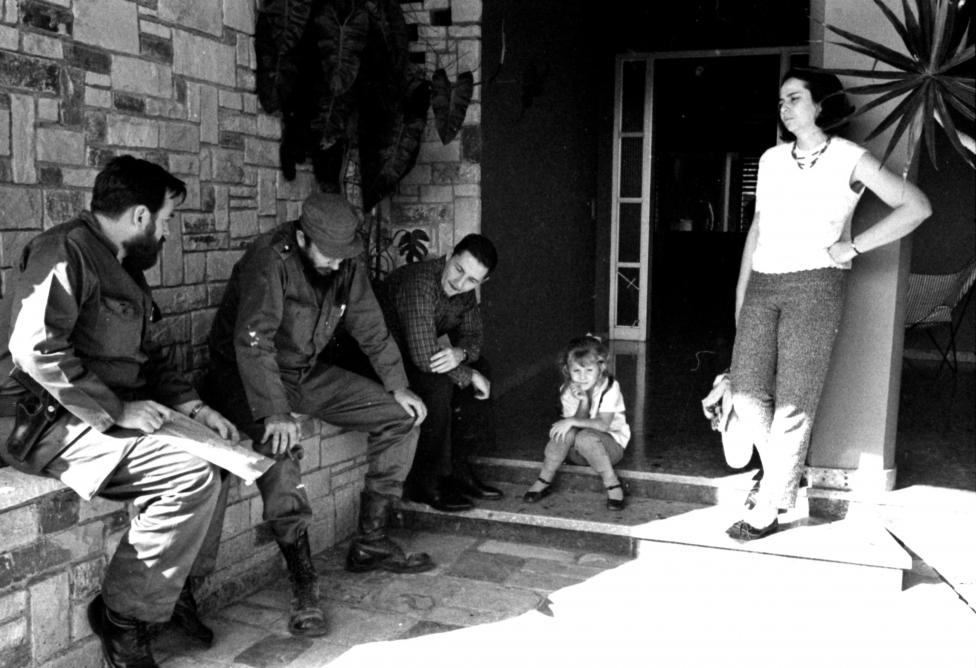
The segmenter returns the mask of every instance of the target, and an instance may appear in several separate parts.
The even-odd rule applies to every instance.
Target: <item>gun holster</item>
[[[64,407],[36,381],[20,369],[14,368],[10,375],[28,391],[16,404],[14,413],[14,426],[6,442],[6,449],[10,456],[21,463],[43,435],[65,412]]]

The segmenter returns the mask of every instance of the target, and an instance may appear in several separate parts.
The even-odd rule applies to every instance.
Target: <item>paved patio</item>
[[[720,572],[693,558],[669,559],[656,555],[627,560],[618,556],[447,534],[425,533],[399,536],[412,550],[428,550],[439,564],[436,570],[421,575],[350,574],[343,571],[341,548],[316,557],[332,631],[326,638],[295,639],[285,631],[290,588],[284,575],[268,587],[209,616],[218,637],[213,648],[196,647],[172,631],[165,631],[156,641],[156,655],[164,668],[234,666],[308,668],[418,667],[585,666],[631,662],[659,666],[897,666],[971,667],[976,664],[976,615],[934,571],[917,558],[900,594],[878,595],[821,582],[796,581],[791,575],[745,559]]]

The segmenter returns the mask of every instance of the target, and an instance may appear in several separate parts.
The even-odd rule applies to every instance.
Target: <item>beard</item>
[[[148,270],[157,263],[164,239],[156,240],[155,236],[156,230],[155,221],[143,233],[122,243],[124,251],[124,264],[129,268],[141,271]]]
[[[321,286],[327,287],[331,280],[334,270],[329,267],[317,267],[304,248],[299,247],[299,255],[306,273],[312,283]]]

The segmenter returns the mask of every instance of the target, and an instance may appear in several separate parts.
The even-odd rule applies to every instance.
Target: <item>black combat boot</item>
[[[150,649],[148,626],[146,622],[125,616],[108,609],[99,593],[88,606],[87,615],[90,626],[101,642],[104,659],[111,668],[158,668]]]
[[[171,622],[180,628],[189,636],[203,643],[208,647],[212,645],[214,637],[213,631],[203,623],[199,616],[197,605],[193,595],[193,587],[191,578],[187,578],[176,603],[171,618]]]
[[[311,556],[307,532],[302,531],[293,544],[278,543],[284,556],[292,584],[293,596],[291,615],[288,624],[290,634],[297,636],[321,637],[327,633],[328,628],[324,613],[319,602],[317,575]]]
[[[394,497],[366,491],[361,493],[361,504],[359,522],[359,533],[353,540],[347,553],[346,570],[353,572],[362,572],[381,569],[396,573],[415,573],[427,571],[436,566],[427,553],[405,554],[401,547],[388,537],[386,532]]]

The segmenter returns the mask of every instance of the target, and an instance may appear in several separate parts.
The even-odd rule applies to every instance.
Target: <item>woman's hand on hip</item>
[[[831,258],[835,263],[842,264],[850,261],[859,254],[854,248],[854,244],[850,241],[840,240],[830,246],[827,251]]]

